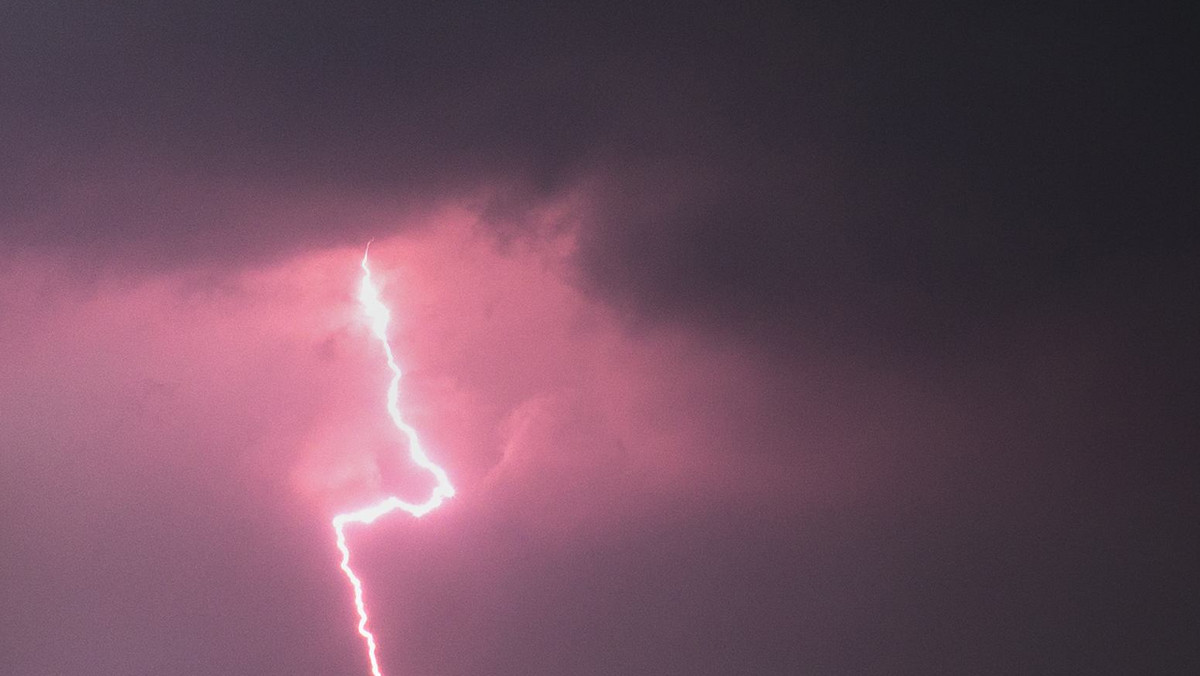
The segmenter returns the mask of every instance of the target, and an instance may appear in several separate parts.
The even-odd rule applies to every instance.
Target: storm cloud
[[[454,501],[420,522],[400,518],[354,536],[390,673],[566,674],[1185,673],[1200,665],[1196,538],[1197,246],[1196,21],[1168,8],[796,6],[792,3],[613,3],[565,8],[545,3],[88,3],[8,2],[0,12],[0,650],[15,674],[363,674],[344,582],[337,575],[327,518],[348,501],[414,480],[379,468],[378,365],[351,298],[361,247],[370,239],[395,313],[405,409],[461,489]]]

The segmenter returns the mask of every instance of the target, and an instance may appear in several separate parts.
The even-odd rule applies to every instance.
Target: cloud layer
[[[390,674],[1186,673],[1196,669],[1196,435],[1195,172],[1194,21],[1162,11],[1061,12],[1054,8],[796,8],[787,3],[630,3],[569,10],[507,3],[191,3],[186,5],[7,2],[0,17],[0,581],[0,651],[17,673],[362,674],[364,664],[327,524],[330,513],[387,491],[420,492],[422,479],[387,461],[395,449],[380,409],[383,375],[352,298],[361,246],[370,239],[395,317],[404,409],[461,489],[446,508],[418,522],[398,517],[352,536]]]

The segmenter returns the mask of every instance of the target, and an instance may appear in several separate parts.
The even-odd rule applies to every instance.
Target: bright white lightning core
[[[336,544],[341,553],[340,567],[353,588],[355,605],[359,619],[357,629],[365,641],[373,676],[383,676],[376,657],[377,646],[375,638],[368,628],[368,614],[365,602],[362,582],[350,567],[350,553],[344,528],[348,524],[371,524],[379,517],[399,509],[415,517],[420,517],[437,508],[444,500],[453,496],[455,491],[443,469],[432,461],[425,452],[414,429],[402,419],[398,404],[399,384],[402,373],[395,360],[387,335],[390,313],[379,297],[379,291],[372,281],[368,261],[369,243],[361,263],[363,273],[358,299],[371,323],[373,333],[383,346],[388,366],[392,373],[386,396],[386,407],[393,424],[405,437],[408,443],[409,460],[434,476],[436,484],[427,500],[421,503],[412,503],[390,496],[375,504],[355,511],[339,514],[332,519],[336,535]]]

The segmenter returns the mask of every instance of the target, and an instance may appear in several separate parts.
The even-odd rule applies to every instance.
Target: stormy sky
[[[1192,80],[1200,28],[1193,12],[1147,6],[1123,11],[1032,6],[704,3],[274,2],[12,2],[0,6],[0,664],[14,676],[369,674],[328,519],[391,492],[420,499],[430,484],[402,463],[382,403],[387,368],[354,297],[366,241],[393,315],[403,411],[459,489],[453,501],[418,521],[400,513],[349,534],[387,675],[1191,673],[1200,669],[1198,383],[1198,97]]]

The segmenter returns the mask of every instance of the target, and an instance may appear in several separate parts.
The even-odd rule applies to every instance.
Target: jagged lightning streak
[[[380,299],[378,289],[372,281],[368,262],[369,242],[361,263],[363,275],[358,295],[358,299],[371,323],[373,333],[383,346],[388,366],[392,373],[386,396],[386,407],[393,424],[405,437],[408,443],[409,457],[414,464],[432,474],[437,482],[428,499],[421,503],[412,503],[390,496],[371,506],[335,516],[332,521],[336,534],[336,543],[341,555],[340,567],[353,588],[354,601],[358,616],[357,631],[364,639],[373,676],[383,676],[376,657],[377,646],[375,637],[368,628],[368,618],[362,583],[350,566],[350,551],[346,541],[345,525],[355,523],[366,525],[399,508],[415,517],[420,517],[437,508],[444,500],[453,496],[455,492],[445,471],[431,460],[425,452],[414,429],[402,419],[398,404],[399,384],[402,373],[395,360],[387,335],[390,312]]]

